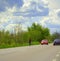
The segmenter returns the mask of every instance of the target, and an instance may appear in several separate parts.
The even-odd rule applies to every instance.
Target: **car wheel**
[[[48,45],[48,44],[47,43],[47,45]]]
[[[55,44],[56,43],[52,44],[55,45]]]
[[[41,45],[43,45],[42,43]]]

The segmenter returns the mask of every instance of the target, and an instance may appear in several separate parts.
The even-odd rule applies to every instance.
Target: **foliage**
[[[50,33],[48,28],[45,28],[38,24],[36,25],[34,22],[31,27],[28,27],[28,31],[30,35],[30,37],[31,37],[33,41],[39,41],[39,43],[42,39],[46,39],[49,35],[50,37]]]
[[[49,29],[41,26],[42,25],[37,24],[37,26],[34,22],[30,28],[29,26],[27,31],[21,31],[21,29],[18,29],[19,32],[16,33],[11,33],[8,31],[3,31],[5,30],[1,31],[0,32],[0,48],[13,47],[20,46],[24,46],[29,45],[28,41],[29,43],[29,38],[33,39],[32,40],[32,45],[39,44],[42,39],[46,39],[50,40],[50,38],[51,38]],[[16,32],[16,30],[14,31]]]
[[[59,40],[60,36],[60,33],[56,32],[52,34],[51,37],[52,41],[55,41],[53,40],[58,38]]]

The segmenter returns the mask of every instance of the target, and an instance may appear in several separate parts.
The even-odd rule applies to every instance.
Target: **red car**
[[[45,44],[48,45],[48,40],[42,40],[41,43],[41,45]]]

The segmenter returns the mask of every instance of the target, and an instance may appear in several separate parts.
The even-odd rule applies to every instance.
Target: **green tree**
[[[60,38],[60,33],[56,32],[51,35],[52,41],[54,41],[54,39],[59,38]]]
[[[50,32],[48,28],[45,28],[38,24],[36,25],[34,22],[31,27],[28,27],[28,30],[29,34],[33,41],[41,41],[42,39],[46,39],[50,34]]]

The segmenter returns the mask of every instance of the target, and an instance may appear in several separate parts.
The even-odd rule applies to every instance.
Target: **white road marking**
[[[59,57],[59,54],[57,54],[56,57]]]
[[[51,61],[56,61],[56,59],[54,59]]]

